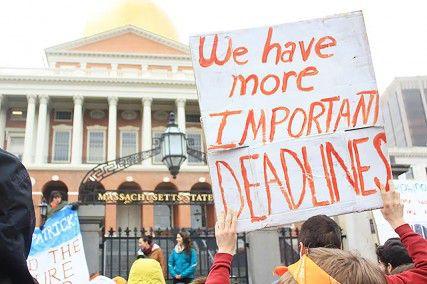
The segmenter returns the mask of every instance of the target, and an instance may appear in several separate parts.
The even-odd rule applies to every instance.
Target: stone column
[[[185,106],[186,100],[184,99],[178,99],[176,100],[177,112],[177,123],[180,130],[181,131],[185,133],[186,133],[186,121]]]
[[[152,148],[152,131],[151,114],[151,110],[152,98],[142,98],[143,108],[142,129],[142,146],[143,152]],[[143,165],[147,166],[152,164],[151,163],[152,159],[147,159],[143,161]]]
[[[178,127],[182,133],[186,133],[186,123],[185,106],[186,100],[181,98],[176,100],[177,112],[177,118],[176,116]],[[188,158],[187,154],[185,152],[185,154],[187,157],[187,158],[182,165],[183,167],[187,166],[188,162]]]
[[[47,95],[41,95],[43,96],[39,96],[39,114],[38,119],[37,138],[36,142],[37,148],[38,149],[35,154],[35,163],[37,164],[41,164],[45,162],[44,155],[45,135],[46,127],[47,109],[47,105],[49,98]]]
[[[101,267],[100,259],[101,253],[98,245],[102,242],[102,234],[101,227],[104,222],[106,211],[105,205],[81,205],[78,210],[78,214],[84,250],[88,268],[90,274],[92,273],[99,272]]]
[[[377,240],[377,235],[371,226],[371,224],[373,217],[371,211],[364,211],[366,212],[353,213],[337,216],[340,222],[340,226],[344,229],[345,236],[346,234],[346,239],[343,241],[347,243],[346,251],[347,250],[359,252],[361,256],[371,260],[372,261],[376,261],[377,257],[375,252]]]
[[[400,134],[398,135],[400,135],[404,134],[406,139],[407,147],[412,147],[412,139],[409,126],[408,120],[408,116],[407,116],[405,107],[403,99],[402,87],[399,83],[397,91],[397,99],[400,111],[401,117],[404,133]]]
[[[83,117],[82,112],[83,96],[77,95],[73,97],[74,102],[73,125],[72,147],[72,151],[71,162],[74,165],[78,165],[82,163],[82,150],[83,140],[82,142],[83,134]]]
[[[109,108],[109,113],[108,134],[108,153],[107,158],[108,160],[112,160],[116,159],[116,145],[117,135],[116,136],[117,129],[117,108],[118,98],[116,97],[110,97],[108,98]]]
[[[34,127],[35,117],[35,116],[36,95],[27,95],[27,102],[28,100],[27,108],[26,123],[25,134],[24,147],[23,162],[26,166],[27,165],[31,164],[33,161],[33,152],[32,154],[33,146]]]
[[[248,259],[248,272],[250,279],[249,283],[272,283],[276,280],[272,273],[273,268],[281,264],[280,255],[279,233],[275,229],[266,229],[250,232],[247,235],[247,242],[249,242],[249,247],[247,251]]]

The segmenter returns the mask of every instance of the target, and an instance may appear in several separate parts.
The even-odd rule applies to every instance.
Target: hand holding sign
[[[228,210],[225,214],[225,212],[221,213],[220,217],[217,222],[215,228],[215,234],[216,240],[218,247],[218,253],[226,253],[232,255],[236,254],[237,234],[236,230],[237,220],[237,213],[232,210]]]
[[[381,210],[383,216],[388,222],[392,227],[394,229],[406,223],[403,218],[403,212],[404,207],[401,201],[400,197],[400,193],[395,190],[392,180],[388,182],[390,190],[386,191],[386,187],[381,185],[381,195],[383,202],[383,207]]]

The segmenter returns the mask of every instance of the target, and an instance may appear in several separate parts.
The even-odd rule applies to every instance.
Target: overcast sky
[[[179,35],[181,42],[188,43],[189,35],[218,31],[264,26],[320,17],[357,10],[363,10],[377,79],[380,92],[391,83],[394,77],[407,76],[427,75],[427,2],[423,0],[390,1],[376,0],[308,0],[300,1],[278,0],[181,0],[152,0],[169,16]],[[2,0],[0,4],[0,28],[2,39],[0,50],[0,67],[18,67],[23,68],[44,67],[43,50],[51,46],[83,37],[85,28],[88,22],[112,9],[121,0]]]

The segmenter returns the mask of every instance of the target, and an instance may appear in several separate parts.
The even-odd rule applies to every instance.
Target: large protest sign
[[[397,191],[400,192],[401,199],[404,206],[404,220],[413,228],[415,232],[421,235],[425,238],[427,238],[427,181],[407,180],[393,180],[394,184]],[[387,239],[398,236],[384,218],[379,210],[374,210],[373,212],[380,244],[384,244]]]
[[[85,257],[77,212],[68,206],[59,211],[46,221],[43,230],[36,228],[33,235],[31,250],[27,262],[31,274],[37,279],[39,283],[89,283],[89,275]]]
[[[208,149],[208,158],[217,213],[229,208],[239,211],[238,231],[246,231],[303,220],[312,215],[321,213],[331,215],[365,210],[381,206],[380,196],[376,186],[392,177],[386,149],[386,140],[379,108],[379,100],[362,13],[355,12],[332,17],[268,27],[227,32],[191,37],[190,44],[203,125]]]

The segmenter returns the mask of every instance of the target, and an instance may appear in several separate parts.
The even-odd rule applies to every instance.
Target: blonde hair
[[[342,284],[387,284],[386,279],[384,274],[377,265],[365,259],[350,252],[338,249],[322,248],[310,248],[307,255],[321,268],[338,282]],[[290,273],[286,272],[279,281],[280,284],[295,284],[296,282]]]

